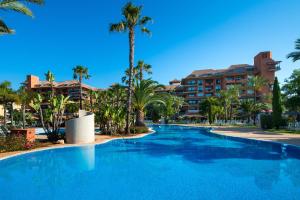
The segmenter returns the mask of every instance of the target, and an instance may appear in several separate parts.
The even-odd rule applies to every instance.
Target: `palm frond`
[[[300,60],[300,51],[297,51],[293,52],[287,55],[287,58],[292,58],[293,62],[297,62],[295,61]],[[295,48],[296,50],[300,50],[300,39],[297,39],[295,42]]]
[[[0,19],[0,34],[10,34],[15,32],[9,28],[5,23],[4,21]]]
[[[151,36],[152,34],[150,30],[145,27],[142,27],[141,30],[142,32],[147,34]]]
[[[153,22],[152,18],[148,17],[149,16],[145,16],[141,18],[139,22],[139,25],[144,26],[149,22]]]
[[[112,32],[125,32],[127,30],[127,26],[125,22],[122,21],[122,22],[114,24],[110,24],[110,26],[109,31]]]
[[[1,2],[0,3],[0,9],[5,10],[9,10],[7,11],[11,10],[27,15],[32,17],[33,15],[32,11],[22,3],[17,1],[3,1]]]
[[[300,51],[296,52],[293,52],[287,55],[287,58],[292,58],[293,62],[297,62],[295,61],[300,60]]]

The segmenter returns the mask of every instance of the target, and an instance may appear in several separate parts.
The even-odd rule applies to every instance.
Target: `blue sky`
[[[293,63],[286,59],[286,55],[294,49],[294,41],[300,37],[299,14],[300,0],[143,0],[133,2],[144,5],[143,15],[151,16],[155,22],[149,26],[153,33],[152,38],[137,33],[136,44],[136,61],[140,59],[153,66],[153,79],[165,84],[174,78],[181,79],[194,70],[198,69],[227,67],[232,64],[253,63],[253,57],[260,51],[272,50],[274,59],[283,61],[281,66],[282,70],[276,74],[281,82],[291,74],[293,69],[299,68],[300,62]],[[128,63],[128,36],[124,34],[109,33],[108,29],[110,22],[118,22],[121,18],[121,7],[128,1],[122,0],[96,0],[74,1],[48,0],[43,7],[31,6],[35,14],[34,19],[13,12],[1,12],[1,17],[6,21],[8,25],[16,30],[16,35],[0,36],[0,42],[1,68],[0,81],[11,80],[15,89],[24,80],[27,74],[33,74],[44,78],[44,73],[49,69],[54,72],[58,81],[72,79],[72,68],[78,64],[88,66],[92,78],[86,82],[96,87],[104,88],[119,81]]]

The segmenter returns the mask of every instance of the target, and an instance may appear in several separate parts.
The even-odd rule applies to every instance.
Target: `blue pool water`
[[[270,143],[249,141],[237,139],[232,140],[224,137],[218,137],[203,129],[174,126],[153,126],[157,133],[139,139],[125,140],[115,140],[102,145],[56,149],[27,154],[0,161],[0,199],[44,199],[107,199],[111,200],[118,199],[132,200],[139,199],[164,199],[168,200],[177,199],[199,199],[203,200],[210,199],[218,200],[229,199],[246,199],[281,200],[300,199],[300,152],[297,148]]]

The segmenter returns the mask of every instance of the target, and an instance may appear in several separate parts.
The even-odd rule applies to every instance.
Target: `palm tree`
[[[265,80],[263,77],[259,76],[253,76],[250,78],[248,83],[250,87],[253,91],[253,95],[254,103],[256,103],[257,99],[257,93],[261,88],[267,84],[266,78]]]
[[[240,105],[242,117],[247,119],[247,122],[249,125],[250,121],[251,116],[255,109],[255,105],[253,101],[254,100],[248,99],[241,101],[241,104]]]
[[[17,95],[14,93],[11,87],[11,83],[9,81],[5,81],[1,83],[0,84],[0,104],[3,105],[4,115],[4,124],[6,127],[7,119],[7,113],[6,115],[7,108],[10,104],[11,105],[11,109],[13,109],[13,102],[17,101],[18,99]],[[11,121],[13,124],[13,119]]]
[[[82,82],[83,78],[85,79],[89,79],[90,77],[89,73],[88,72],[88,68],[83,66],[82,66],[79,65],[74,68],[73,69],[73,78],[76,79],[78,78],[79,79],[80,89],[80,107],[81,111],[83,109],[82,104]]]
[[[144,61],[140,60],[139,62],[138,60],[138,64],[135,68],[137,72],[138,71],[138,78],[141,82],[143,79],[143,71],[149,74],[152,74],[152,66],[148,64],[147,65]]]
[[[51,99],[54,95],[54,85],[55,77],[53,73],[49,70],[45,75],[47,81],[50,83],[51,87],[51,97],[50,95]]]
[[[33,13],[32,12],[23,2],[36,4],[41,5],[44,3],[44,0],[1,0],[0,3],[0,10],[9,11],[15,11],[23,14],[29,16],[33,17]],[[10,34],[15,32],[9,28],[4,21],[0,19],[0,34]]]
[[[98,100],[99,96],[99,95],[98,91],[91,90],[89,91],[90,103],[90,108],[91,112],[94,112],[94,102]]]
[[[126,68],[125,75],[121,78],[122,82],[123,83],[124,83],[128,85],[129,83],[129,82],[128,78],[130,73],[130,69],[128,68],[127,70]],[[136,82],[134,81],[138,80],[138,72],[136,68],[133,69],[132,82]]]
[[[229,89],[223,90],[220,92],[220,96],[223,106],[225,123],[227,123],[228,118],[230,120],[231,120],[233,115],[234,106],[238,103],[239,97],[239,93],[240,87],[237,85],[232,85],[234,86],[227,88]]]
[[[217,98],[215,97],[206,97],[204,101],[200,102],[199,106],[200,110],[200,114],[202,114],[207,115],[207,116],[209,123],[210,124],[211,124],[216,120],[216,116],[220,110],[218,104],[219,102]]]
[[[129,134],[130,132],[130,119],[132,99],[132,81],[134,66],[134,60],[135,38],[135,28],[140,27],[142,32],[144,33],[151,34],[150,30],[145,27],[145,26],[148,22],[152,20],[150,17],[144,16],[141,15],[143,6],[136,6],[132,4],[134,3],[129,2],[124,6],[122,10],[122,14],[124,18],[118,23],[112,24],[110,26],[110,32],[128,32],[129,34],[129,67],[130,71],[129,75],[128,90],[127,109],[126,114],[126,133]]]
[[[24,130],[26,126],[26,108],[30,103],[32,95],[29,90],[26,90],[26,86],[24,85],[22,85],[17,92],[21,105],[22,113],[22,125]]]
[[[295,42],[295,49],[298,50],[287,55],[287,58],[292,58],[294,63],[295,62],[298,60],[300,60],[300,39],[297,39]]]
[[[156,102],[164,103],[163,98],[155,93],[159,88],[163,87],[153,80],[147,79],[148,80],[143,80],[140,82],[136,82],[134,89],[133,102],[133,106],[136,111],[136,126],[145,126],[144,119],[144,111],[147,105]]]
[[[184,99],[184,98],[168,94],[167,94],[163,96],[164,105],[163,114],[165,118],[165,123],[168,123],[169,119],[179,113],[181,107],[185,104]]]
[[[258,104],[257,103],[257,92],[263,87],[267,84],[266,78],[265,80],[263,77],[259,76],[254,76],[250,78],[248,83],[250,87],[253,91],[254,96],[253,94],[254,105]],[[254,125],[256,125],[256,117],[257,113],[255,111],[253,118],[255,119],[253,119],[254,121]]]

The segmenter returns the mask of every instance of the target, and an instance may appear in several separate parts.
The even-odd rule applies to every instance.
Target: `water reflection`
[[[74,149],[74,152],[72,157],[65,158],[66,163],[69,167],[74,169],[78,171],[79,172],[95,170],[95,145],[91,145],[89,146],[85,146]]]

